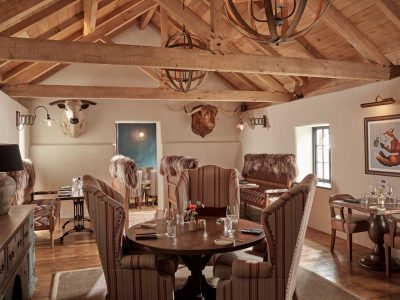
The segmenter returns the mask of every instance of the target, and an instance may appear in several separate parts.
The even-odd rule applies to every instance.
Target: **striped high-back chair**
[[[184,170],[181,174],[180,178],[177,184],[176,192],[176,196],[179,204],[189,200],[193,202],[199,201],[206,206],[202,210],[202,215],[208,215],[225,216],[225,210],[228,205],[235,205],[237,216],[239,216],[239,205],[240,197],[238,175],[238,171],[235,169],[227,169],[214,165],[207,165],[194,169]]]
[[[296,276],[307,226],[311,210],[316,184],[316,179],[315,175],[311,174],[304,178],[300,184],[291,189],[263,210],[261,222],[262,223],[267,243],[267,250],[263,261],[259,262],[250,260],[235,260],[232,265],[232,276],[227,280],[219,280],[217,287],[217,300],[239,300],[243,299],[254,300],[259,299],[288,300],[294,298],[296,282]]]
[[[144,300],[161,299],[168,300],[173,298],[174,280],[174,270],[160,274],[158,270],[160,262],[154,255],[148,254],[134,255],[131,250],[128,255],[123,254],[124,224],[126,216],[124,206],[124,197],[102,181],[86,174],[83,178],[83,189],[88,208],[91,221],[95,232],[97,245],[100,256],[108,290],[108,299],[113,300],[121,299],[132,300]]]

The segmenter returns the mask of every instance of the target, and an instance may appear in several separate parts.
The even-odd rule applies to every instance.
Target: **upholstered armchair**
[[[287,192],[263,210],[261,220],[266,238],[266,252],[262,259],[255,256],[232,260],[231,275],[219,280],[217,287],[217,300],[238,300],[245,299],[252,300],[261,299],[292,299],[295,294],[296,276],[303,243],[310,214],[316,185],[316,175],[310,174],[304,178],[301,183]],[[225,254],[223,254],[217,260],[215,267],[216,271]]]
[[[350,208],[347,209],[347,213],[344,212],[345,208],[334,204],[333,201],[337,200],[354,199],[354,197],[348,194],[336,194],[338,195],[333,195],[329,198],[329,202],[331,217],[331,246],[330,251],[333,252],[335,244],[336,234],[336,230],[341,231],[346,233],[347,237],[347,243],[348,257],[350,262],[352,259],[352,234],[354,233],[365,232],[369,230],[369,222],[370,216],[368,215],[353,214]]]
[[[250,183],[254,183],[259,185],[259,189],[246,189],[244,188],[240,190],[240,199],[244,206],[244,215],[247,216],[247,206],[251,205],[262,209],[269,205],[269,195],[265,190],[272,189],[289,189],[297,175],[297,168],[295,155],[291,154],[246,154],[244,157],[244,163],[242,171],[242,175],[245,180]]]
[[[36,204],[34,215],[34,231],[48,230],[50,235],[51,247],[53,250],[54,246],[54,231],[56,223],[60,213],[60,202],[57,198],[57,191],[33,191],[36,177],[34,165],[30,159],[23,159],[23,164],[24,168],[22,171],[12,172],[8,174],[15,179],[17,188],[15,200],[15,204],[19,205],[28,204]]]
[[[236,207],[237,216],[239,216],[239,192],[238,173],[236,169],[227,169],[213,165],[207,165],[195,169],[183,170],[176,186],[176,196],[178,207],[183,207],[183,203],[186,201],[200,201],[205,207],[199,211],[200,215],[226,216],[226,207],[229,205],[235,205]]]
[[[181,210],[185,208],[178,206],[176,195],[176,186],[180,178],[181,173],[186,169],[195,169],[198,167],[199,163],[198,159],[189,157],[179,156],[165,156],[161,159],[160,168],[160,173],[165,179],[166,193],[168,201],[169,207],[175,207]]]
[[[152,205],[153,207],[156,201],[157,203],[158,195],[158,190],[157,171],[153,169],[151,170],[150,171],[150,182],[149,186],[145,189],[146,199],[146,205],[148,205],[148,202],[151,198],[152,200]]]
[[[108,299],[113,300],[125,299],[128,300],[153,300],[164,299],[168,300],[173,299],[174,281],[174,276],[177,266],[176,262],[172,260],[162,260],[151,254],[142,254],[143,251],[132,249],[124,250],[125,238],[123,233],[126,214],[124,207],[124,197],[112,188],[100,180],[86,174],[83,178],[83,189],[91,220],[96,238],[97,245],[100,256],[108,290]]]

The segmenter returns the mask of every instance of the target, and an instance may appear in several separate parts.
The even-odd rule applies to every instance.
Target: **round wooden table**
[[[176,238],[169,238],[165,235],[166,229],[166,222],[162,218],[151,222],[157,222],[158,226],[155,229],[141,228],[139,224],[132,227],[127,231],[127,237],[138,247],[157,254],[166,254],[179,255],[187,266],[191,273],[184,287],[175,291],[175,299],[205,299],[210,300],[216,297],[216,289],[208,284],[202,272],[211,256],[216,253],[221,253],[230,252],[246,248],[256,244],[264,238],[264,233],[258,235],[242,234],[240,229],[247,228],[252,228],[263,229],[260,224],[246,220],[240,219],[237,223],[233,223],[234,234],[230,237],[235,240],[234,244],[229,246],[222,246],[216,245],[214,241],[224,235],[224,223],[216,224],[216,217],[202,217],[207,220],[206,229],[199,229],[194,232],[189,232],[189,224],[177,225],[177,233]],[[153,232],[160,234],[157,239],[143,240],[136,240],[136,233]]]

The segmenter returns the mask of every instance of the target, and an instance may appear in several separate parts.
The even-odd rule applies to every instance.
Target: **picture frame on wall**
[[[400,114],[394,115],[364,118],[364,133],[365,155],[365,174],[371,174],[400,177]]]

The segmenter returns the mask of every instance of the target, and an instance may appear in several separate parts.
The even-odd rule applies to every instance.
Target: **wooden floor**
[[[374,272],[363,269],[357,264],[357,257],[368,254],[370,250],[364,247],[353,244],[353,262],[349,264],[347,258],[345,241],[337,238],[334,256],[329,252],[330,236],[310,228],[307,233],[300,264],[304,267],[320,275],[346,290],[361,299],[400,299],[400,273],[393,274],[392,281],[390,284],[385,281],[385,274],[381,272]],[[37,284],[33,299],[50,299],[52,282],[55,272],[62,271],[100,266],[100,262],[95,241],[92,234],[84,233],[75,233],[65,237],[63,246],[57,239],[53,252],[50,248],[48,241],[48,234],[45,232],[38,232],[36,251],[36,268]],[[57,235],[60,236],[62,231],[58,230]]]

